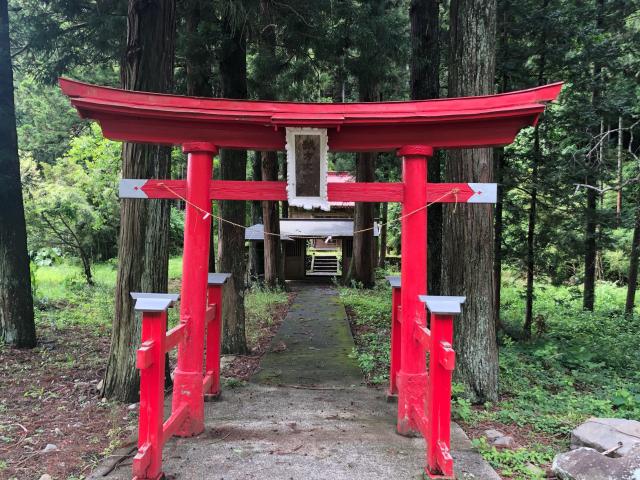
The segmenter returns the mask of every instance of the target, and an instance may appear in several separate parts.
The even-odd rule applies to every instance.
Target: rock
[[[561,480],[640,480],[640,445],[635,445],[624,458],[612,458],[608,457],[591,448],[581,447],[571,451],[557,455],[554,459],[552,469],[555,475]]]
[[[492,442],[491,440],[490,444],[496,447],[507,448],[511,448],[516,445],[515,444],[513,437],[509,436],[503,436],[495,438]]]
[[[47,444],[43,450],[42,449],[42,453],[48,453],[53,452],[58,450],[58,447],[54,444]]]
[[[493,429],[488,429],[490,430],[485,430],[484,434],[489,441],[495,440],[497,438],[505,436],[505,434],[497,430]]]
[[[136,409],[138,406],[138,404],[137,403],[133,403],[128,406],[128,410],[132,411]]]
[[[57,436],[59,436],[63,435],[63,433],[61,429],[59,428],[55,428],[54,430],[54,434]]]
[[[236,357],[235,355],[222,355],[220,361],[220,366],[221,370],[231,364]]]
[[[39,480],[52,480],[52,477],[48,474],[44,474],[39,477]]]
[[[102,392],[104,384],[104,381],[102,380],[100,380],[95,387],[98,392]]]
[[[611,453],[610,456],[617,457],[621,457],[626,456],[634,445],[640,444],[640,422],[634,420],[630,420],[611,418],[591,418],[572,431],[571,440],[571,448],[576,448],[584,446],[592,448],[600,452],[606,451],[617,447],[620,441],[623,445]]]
[[[526,463],[525,468],[529,473],[531,478],[546,478],[547,476],[545,470],[531,463]]]

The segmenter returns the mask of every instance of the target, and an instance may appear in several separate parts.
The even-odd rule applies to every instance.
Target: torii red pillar
[[[210,231],[211,221],[210,213],[211,204],[209,193],[213,164],[213,157],[218,151],[215,145],[205,142],[196,142],[183,144],[183,151],[188,154],[186,193],[187,200],[184,233],[183,268],[180,313],[180,322],[188,324],[187,337],[179,344],[178,361],[174,376],[173,399],[173,408],[175,412],[182,404],[189,404],[188,417],[176,434],[180,436],[190,436],[200,434],[204,429],[203,365],[204,357],[205,313],[207,306],[207,287]]]
[[[425,408],[418,403],[423,402],[427,384],[426,362],[424,351],[414,339],[415,324],[426,325],[426,312],[418,296],[427,293],[427,207],[427,161],[433,154],[433,148],[429,146],[415,145],[407,145],[398,150],[397,155],[403,158],[404,201],[402,205],[401,268],[401,341],[402,345],[400,370],[398,374],[398,411],[397,432],[403,435],[416,435],[421,432],[415,422],[413,412],[417,408]]]

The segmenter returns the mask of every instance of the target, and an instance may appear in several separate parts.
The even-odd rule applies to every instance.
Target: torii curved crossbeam
[[[364,103],[303,103],[200,98],[131,91],[94,85],[62,78],[59,85],[83,118],[90,118],[99,122],[106,137],[116,140],[165,144],[183,144],[189,142],[209,142],[219,147],[264,150],[285,150],[285,127],[312,127],[328,129],[328,142],[330,151],[388,151],[412,144],[430,145],[435,148],[458,148],[499,146],[511,143],[521,128],[535,125],[547,102],[556,99],[562,87],[561,82],[535,88],[495,95],[431,100]]]

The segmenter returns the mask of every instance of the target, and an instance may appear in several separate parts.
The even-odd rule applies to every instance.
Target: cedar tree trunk
[[[493,266],[493,205],[449,205],[444,209],[443,238],[447,239],[443,246],[442,293],[448,295],[465,295],[467,299],[462,314],[456,319],[455,348],[458,353],[457,378],[464,383],[472,399],[476,401],[496,400],[498,391],[498,354],[495,334],[494,289],[491,279]],[[496,0],[452,0],[450,14],[449,96],[487,95],[493,92],[495,69]],[[450,152],[445,171],[446,182],[491,182],[493,178],[493,152],[489,149],[469,149]]]
[[[439,37],[439,0],[412,0],[410,6],[411,36],[411,61],[410,65],[411,89],[411,98],[416,100],[439,98],[439,66],[440,60]],[[428,219],[428,257],[427,261],[428,271],[428,292],[433,295],[439,295],[441,287],[442,228],[442,204],[437,203],[429,206]],[[434,183],[441,182],[441,164],[440,155],[436,153],[428,162],[428,181]]]
[[[640,252],[640,194],[637,200],[636,215],[629,264],[627,293],[625,307],[625,315],[629,316],[633,314],[635,303],[635,296],[637,287],[638,267]]]
[[[168,256],[170,205],[168,200],[148,200],[122,199],[120,203],[120,225],[115,307],[110,352],[104,382],[104,395],[127,403],[136,401],[139,394],[139,377],[136,367],[136,349],[140,342],[140,320],[133,310],[134,304],[129,292],[166,292],[168,281]],[[127,43],[121,66],[121,87],[130,90],[157,92],[170,92],[173,87],[173,65],[175,53],[175,0],[140,1],[130,0],[128,6]],[[122,157],[122,178],[170,178],[171,148],[161,146],[124,143]]]
[[[386,267],[387,235],[388,207],[388,203],[384,201],[381,205],[381,222],[379,238],[379,248],[378,263],[378,267],[382,269]]]
[[[0,341],[20,348],[33,348],[36,344],[36,337],[30,274],[30,262],[27,250],[27,240],[17,143],[15,111],[13,92],[13,76],[10,52],[9,27],[7,0],[0,0],[0,203],[2,207],[0,211]]]
[[[245,229],[221,220],[219,226],[218,271],[232,274],[231,280],[226,286],[223,301],[223,337],[222,348],[224,353],[239,354],[247,353],[245,329],[245,313],[244,302],[246,263],[245,254]],[[242,25],[236,26],[228,9],[222,19],[222,37],[219,61],[223,98],[247,99],[246,40]],[[246,180],[247,151],[222,149],[220,156],[220,177],[224,180]],[[246,201],[220,201],[220,217],[240,225],[245,225]]]

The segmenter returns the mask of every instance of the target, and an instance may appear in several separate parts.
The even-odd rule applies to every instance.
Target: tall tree
[[[456,343],[459,354],[458,377],[468,388],[469,396],[478,401],[497,399],[498,388],[498,356],[495,332],[494,309],[494,289],[490,277],[493,266],[493,207],[489,205],[458,205],[455,212],[453,206],[445,208],[443,227],[443,237],[448,239],[443,244],[442,290],[450,295],[467,295],[467,301],[456,327]],[[450,10],[449,96],[485,95],[493,92],[495,75],[496,33],[496,0],[452,0]],[[445,167],[446,182],[491,182],[493,178],[493,152],[489,149],[469,149],[451,152]]]
[[[0,186],[0,202],[3,206],[0,210],[0,341],[22,348],[35,347],[36,339],[27,242],[17,142],[15,110],[13,92],[13,74],[10,47],[8,9],[7,0],[0,0]]]
[[[183,56],[185,60],[186,90],[187,95],[199,97],[211,97],[213,93],[212,78],[214,58],[211,47],[213,42],[211,28],[213,21],[213,10],[202,0],[190,0],[177,4],[182,9],[177,11],[184,18],[185,30],[183,34],[184,40]],[[210,250],[208,272],[216,272],[216,252],[214,222],[212,221],[210,232]],[[212,212],[215,207],[212,201]]]
[[[244,302],[246,263],[244,252],[245,229],[222,220],[219,225],[218,271],[232,274],[231,281],[227,283],[223,304],[223,349],[225,353],[243,354],[247,352],[245,329],[245,311]],[[230,98],[247,99],[246,31],[243,19],[246,15],[240,2],[226,4],[222,12],[221,29],[222,35],[219,53],[219,65],[223,97]],[[222,149],[220,155],[220,175],[223,180],[246,180],[247,151]],[[246,201],[219,201],[221,218],[244,226]]]
[[[255,61],[255,87],[258,98],[268,100],[276,100],[276,82],[280,68],[280,63],[276,54],[276,42],[277,26],[273,3],[271,0],[260,0],[260,19],[257,55]],[[265,284],[272,288],[278,285],[284,285],[284,268],[282,246],[279,235],[280,231],[279,204],[274,201],[262,201],[262,213],[264,229],[264,276]],[[277,151],[263,151],[261,155],[261,171],[262,179],[268,181],[277,181],[279,169]]]
[[[351,36],[345,43],[350,44],[359,53],[347,60],[348,68],[357,81],[359,101],[366,102],[379,101],[385,82],[390,76],[394,63],[403,60],[402,50],[398,51],[398,47],[402,42],[399,37],[406,29],[406,20],[399,9],[399,5],[382,0],[366,2],[355,2],[349,15],[354,15],[352,22]],[[354,217],[353,255],[346,281],[354,280],[369,288],[375,284],[375,246],[373,233],[374,213],[374,204],[356,201]],[[356,182],[375,182],[375,168],[377,154],[373,152],[363,152],[356,155]]]
[[[411,0],[409,13],[411,25],[411,56],[410,67],[411,99],[434,99],[439,97],[440,84],[439,79],[440,53],[439,36],[439,0]],[[428,218],[428,290],[430,294],[438,295],[440,291],[442,240],[442,204],[437,203],[429,207]],[[439,153],[428,161],[428,182],[439,182],[441,178],[441,163]]]
[[[638,267],[640,255],[640,194],[638,194],[635,221],[629,263],[627,292],[625,306],[625,315],[629,316],[632,315],[635,307],[635,298],[638,280]]]
[[[597,205],[598,193],[596,189],[598,181],[597,172],[599,160],[598,149],[594,147],[589,150],[587,161],[585,181],[586,189],[586,207],[585,214],[586,218],[584,250],[584,275],[583,308],[590,311],[594,310],[597,252]],[[593,67],[593,80],[592,103],[594,112],[600,112],[602,105],[602,82],[603,68],[602,59],[595,57]],[[602,32],[604,25],[604,0],[595,0],[596,6],[595,25],[597,32]]]
[[[131,291],[166,292],[168,285],[169,231],[170,205],[167,200],[138,200],[122,199],[120,209],[121,225],[119,239],[118,264],[115,310],[109,358],[104,383],[104,395],[126,402],[133,402],[138,398],[139,376],[135,366],[135,352],[140,340],[140,323],[135,314],[133,301],[130,296]],[[123,89],[156,92],[170,92],[173,87],[173,71],[175,51],[175,0],[158,0],[142,2],[138,0],[130,0],[128,8],[127,45],[121,64],[121,82]],[[124,178],[166,178],[170,177],[171,148],[158,146],[124,143],[122,157],[122,174]]]
[[[536,225],[537,215],[539,171],[543,160],[540,133],[540,121],[534,126],[534,137],[533,154],[531,170],[531,180],[527,240],[526,271],[527,275],[526,284],[524,332],[525,338],[530,338],[532,333],[534,292]],[[538,41],[538,85],[545,85],[545,72],[547,53],[547,39],[546,16],[549,0],[542,0],[541,11],[543,21],[539,30]]]

